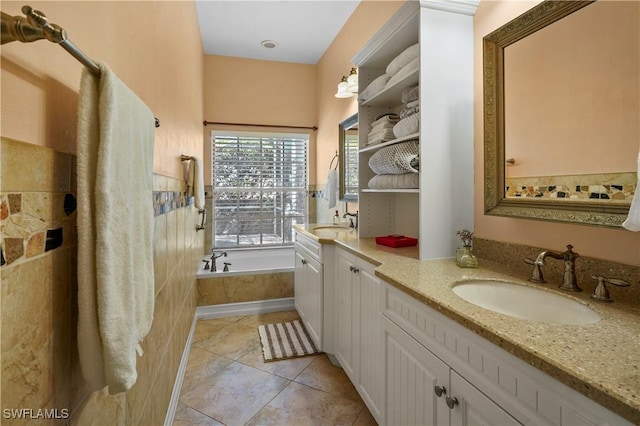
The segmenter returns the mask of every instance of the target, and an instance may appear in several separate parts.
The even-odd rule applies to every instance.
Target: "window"
[[[213,224],[214,230],[213,247],[235,247],[289,245],[293,244],[293,225],[306,223],[308,135],[242,133],[228,132],[212,132],[212,172],[214,213]]]

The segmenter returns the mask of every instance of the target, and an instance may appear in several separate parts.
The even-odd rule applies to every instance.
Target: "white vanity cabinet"
[[[446,364],[387,318],[383,316],[384,332],[385,369],[386,393],[385,420],[384,424],[391,425],[521,425],[517,421],[453,370]]]
[[[322,349],[323,300],[324,296],[322,254],[322,245],[318,242],[311,239],[297,232],[296,237],[295,252],[294,287],[295,307],[299,315],[317,348]]]
[[[431,308],[388,284],[383,284],[383,310],[385,389],[384,424],[447,425],[479,424],[494,425],[555,425],[560,426],[631,425],[627,421],[558,381],[554,380],[528,364],[487,341]],[[451,407],[447,406],[447,397],[456,398],[457,404],[450,401]],[[435,386],[444,387],[439,397]]]
[[[335,327],[335,356],[360,394],[374,418],[380,423],[380,407],[383,401],[382,383],[383,383],[382,367],[380,309],[381,311],[381,280],[375,276],[375,266],[368,262],[341,248],[336,248],[335,253]]]

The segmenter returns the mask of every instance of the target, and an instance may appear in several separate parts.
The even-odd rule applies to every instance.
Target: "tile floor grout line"
[[[286,389],[290,386],[293,381],[288,379],[285,379],[290,383],[288,383],[275,395],[257,411],[248,421],[244,423],[245,425],[249,423],[264,409],[277,397]]]
[[[234,329],[219,338],[209,341],[210,336],[207,329],[211,328],[212,334],[220,334],[217,326],[205,326],[201,334],[199,343],[208,342],[206,346],[198,346],[204,353],[205,359],[209,354],[229,362],[227,366],[237,365],[255,372],[250,374],[264,374],[269,377],[281,380],[284,385],[277,393],[260,407],[244,424],[254,421],[260,413],[268,415],[264,410],[279,397],[283,397],[282,393],[291,386],[301,386],[312,391],[355,404],[355,416],[352,421],[343,423],[354,425],[368,410],[362,398],[352,399],[349,393],[339,393],[341,388],[333,386],[333,373],[324,367],[324,360],[321,360],[322,354],[312,356],[312,360],[299,371],[295,367],[288,376],[282,376],[276,372],[280,371],[286,374],[287,360],[281,360],[284,369],[263,369],[249,363],[260,360],[259,356],[255,358],[255,351],[260,351],[260,342],[256,347],[233,358],[212,351],[217,345],[234,335],[239,330],[237,326],[246,327],[256,330],[259,325],[273,322],[271,316],[264,317],[260,315],[246,315],[231,319],[216,318],[212,320],[222,320],[222,327]],[[296,380],[303,380],[305,372],[311,379],[316,374],[323,374],[323,372],[330,375],[324,377],[329,380],[327,390],[313,385],[322,386],[326,383],[322,381],[310,380],[311,384],[303,383]],[[225,426],[227,424],[193,407],[183,400],[180,402],[193,411],[194,415],[201,415]],[[200,323],[207,320],[198,320],[196,326]],[[295,310],[288,313],[295,316]],[[190,416],[186,409],[184,416]],[[208,402],[215,404],[213,399]],[[359,397],[356,389],[355,395]],[[242,357],[246,360],[241,361]],[[188,417],[181,420],[185,421]]]

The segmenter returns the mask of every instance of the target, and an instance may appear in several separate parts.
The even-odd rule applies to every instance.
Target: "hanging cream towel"
[[[328,208],[333,208],[336,206],[336,202],[338,187],[338,172],[334,169],[330,169],[328,175],[324,196],[325,199],[328,200]]]
[[[637,173],[637,183],[634,196],[630,207],[627,219],[622,223],[623,227],[628,230],[637,232],[640,231],[640,167],[640,152],[638,156]]]
[[[152,324],[154,304],[153,231],[154,220],[152,191],[153,171],[154,116],[145,104],[119,80],[117,76],[105,65],[101,65],[101,78],[94,76],[85,69],[82,75],[79,95],[77,152],[78,237],[78,345],[81,368],[86,381],[94,391],[107,387],[110,394],[128,391],[136,381],[136,353],[140,342],[148,333]]]
[[[200,209],[204,207],[205,201],[203,170],[200,159],[196,157],[191,157],[187,172],[187,187],[188,195],[194,197],[194,203],[196,208]]]

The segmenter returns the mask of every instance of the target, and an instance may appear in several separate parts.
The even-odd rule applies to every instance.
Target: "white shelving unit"
[[[391,234],[400,234],[419,238],[421,259],[453,257],[458,243],[455,232],[461,228],[473,229],[473,16],[478,4],[477,0],[422,0],[418,2],[406,2],[352,60],[358,66],[359,87],[364,89],[375,79],[385,73],[387,65],[409,46],[420,43],[420,68],[359,105],[359,181],[360,237],[372,237]],[[368,189],[367,184],[374,174],[368,166],[369,159],[378,149],[412,139],[420,139],[420,189]],[[380,144],[367,146],[367,136],[375,119],[383,113],[398,113],[403,109],[402,92],[416,84],[420,84],[420,129],[418,133]]]

